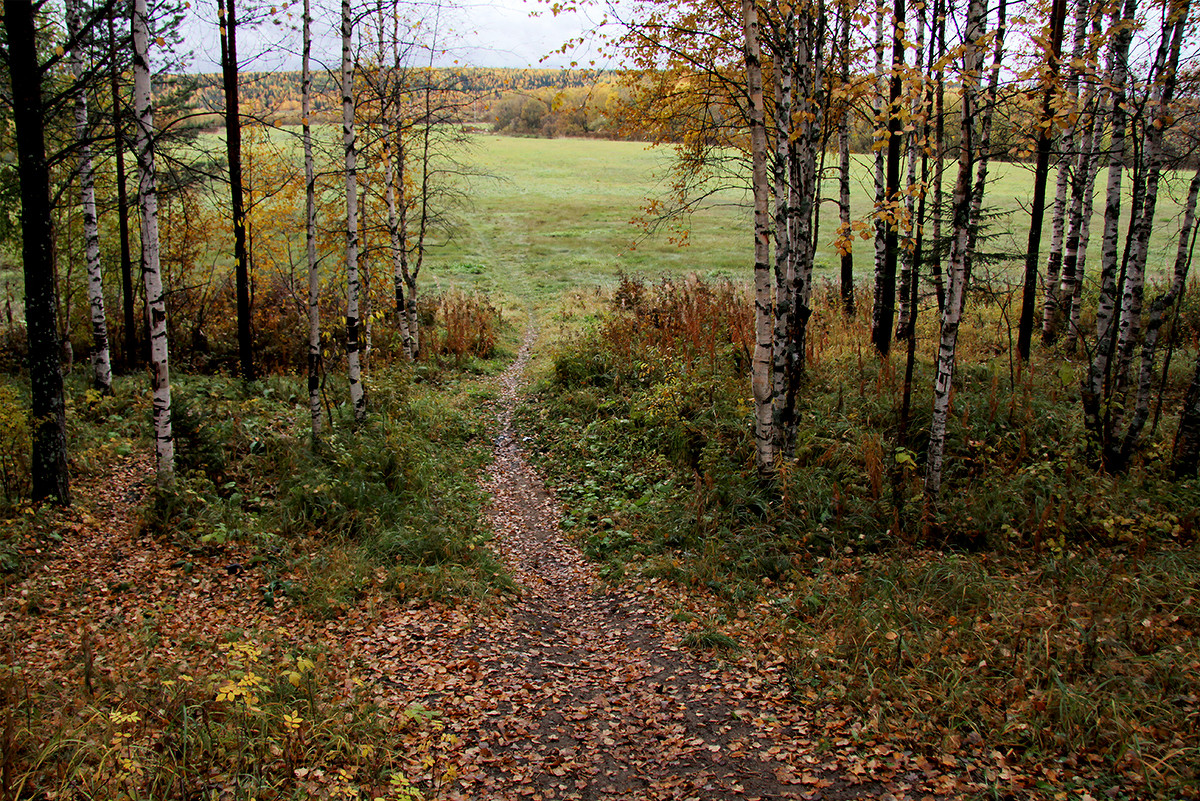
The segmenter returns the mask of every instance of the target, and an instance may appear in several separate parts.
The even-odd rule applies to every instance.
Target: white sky
[[[589,23],[574,13],[551,16],[547,6],[528,0],[495,0],[491,2],[450,4],[436,11],[438,54],[435,62],[442,66],[458,65],[488,67],[568,67],[573,59],[585,66],[594,55],[586,48],[565,55],[555,51],[568,41],[581,35]],[[243,70],[299,69],[299,27],[301,3],[297,1],[290,8],[294,18],[286,25],[265,24],[257,30],[239,28],[238,51]],[[193,0],[185,44],[194,53],[190,69],[197,72],[219,72],[219,49],[216,24],[216,0]],[[313,0],[314,32],[314,58],[324,60],[327,66],[335,66],[340,56],[337,22],[340,7],[335,0]],[[424,12],[426,31],[432,30],[435,11],[431,6]],[[238,0],[239,19],[248,5],[247,0]],[[534,12],[542,12],[536,18],[529,15]]]

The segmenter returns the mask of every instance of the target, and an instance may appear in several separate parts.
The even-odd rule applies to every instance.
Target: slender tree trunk
[[[1185,288],[1190,260],[1190,246],[1192,230],[1195,222],[1197,198],[1200,193],[1200,169],[1191,181],[1178,241],[1173,281],[1168,290],[1153,301],[1149,311],[1138,379],[1138,391],[1134,408],[1115,467],[1122,468],[1128,464],[1138,444],[1141,433],[1150,414],[1150,402],[1156,374],[1156,361],[1158,336],[1166,314],[1179,300]]]
[[[123,369],[128,369],[144,361],[138,345],[138,330],[130,239],[129,208],[127,193],[124,152],[126,146],[121,105],[117,50],[118,43],[114,18],[117,12],[115,6],[107,21],[110,45],[110,73],[111,112],[114,137],[114,152],[120,258],[120,270],[122,290],[123,328]]]
[[[352,48],[353,23],[350,0],[341,0],[341,42],[342,46],[341,79],[346,214],[347,346],[347,358],[350,393],[355,419],[360,422],[366,418],[367,403],[361,376],[359,300],[361,288],[359,273],[359,235],[356,138],[355,140],[354,71]]]
[[[980,77],[980,53],[978,44],[987,10],[983,0],[970,0],[964,42],[964,69],[962,87],[962,117],[959,151],[959,169],[954,194],[953,226],[946,304],[943,314],[934,388],[934,395],[925,485],[926,499],[936,503],[940,493],[943,473],[945,445],[956,356],[957,338],[963,310],[972,198],[972,181],[975,140],[977,94]]]
[[[171,484],[174,476],[174,447],[172,426],[166,306],[161,278],[158,223],[158,206],[153,135],[153,100],[148,52],[149,24],[146,0],[135,0],[132,24],[134,49],[134,96],[136,127],[136,150],[139,175],[139,204],[141,212],[143,259],[142,271],[149,317],[152,402],[152,416],[155,442],[157,479],[160,486]]]
[[[249,270],[243,176],[241,157],[241,133],[238,80],[239,67],[236,46],[237,22],[235,0],[218,0],[222,70],[225,99],[226,144],[229,169],[230,192],[233,221],[239,355],[240,370],[244,380],[251,381],[256,378],[253,351]]]
[[[1192,380],[1187,391],[1175,440],[1172,469],[1177,479],[1185,478],[1196,474],[1200,460],[1200,352],[1198,352]]]
[[[1059,292],[1061,312],[1053,324],[1052,338],[1057,335],[1060,320],[1065,320],[1068,328],[1066,347],[1068,353],[1074,353],[1080,334],[1081,298],[1094,204],[1094,183],[1098,173],[1101,132],[1103,117],[1101,94],[1090,82],[1083,103],[1086,125],[1074,172],[1065,252]],[[1093,37],[1098,41],[1101,31],[1102,7],[1092,15]]]
[[[787,450],[786,435],[790,410],[787,405],[788,387],[794,344],[791,339],[794,304],[795,264],[793,247],[799,246],[797,232],[793,225],[791,203],[795,188],[792,172],[793,133],[792,129],[793,107],[792,101],[794,52],[795,14],[789,11],[785,15],[781,30],[775,32],[772,59],[775,97],[774,116],[775,145],[771,164],[774,199],[774,317],[772,385],[772,397],[774,449],[777,454],[785,454]]]
[[[66,448],[65,402],[60,357],[48,163],[46,159],[42,87],[43,69],[38,61],[33,6],[29,1],[5,0],[3,21],[7,41],[9,73],[22,79],[12,81],[12,116],[15,132],[21,201],[22,246],[25,286],[25,313],[28,336],[31,395],[32,457],[31,463],[32,497],[35,502],[50,501],[69,506],[71,500]]]
[[[905,340],[910,336],[915,312],[913,301],[916,296],[913,285],[915,269],[916,210],[917,196],[924,197],[924,186],[917,183],[917,154],[920,128],[919,124],[925,105],[923,77],[926,0],[916,0],[914,7],[916,15],[916,30],[915,57],[912,80],[919,87],[912,92],[911,129],[908,134],[907,159],[907,191],[904,199],[905,215],[903,247],[900,254],[901,264],[901,276],[899,294],[899,319],[896,329],[896,340]]]
[[[839,117],[838,132],[839,154],[839,209],[840,291],[845,317],[855,317],[856,304],[853,267],[854,261],[853,251],[854,239],[851,223],[850,188],[850,114],[851,110],[848,102],[843,108]],[[849,0],[842,0],[839,6],[840,18],[840,51],[841,83],[844,91],[850,91],[850,34],[852,23],[852,8]]]
[[[886,218],[883,282],[877,295],[882,307],[875,313],[879,328],[873,330],[873,338],[877,349],[883,356],[889,352],[896,316],[896,277],[899,254],[899,232],[901,223],[900,174],[901,150],[903,142],[903,124],[900,107],[902,93],[905,50],[904,31],[906,8],[905,0],[894,0],[893,15],[893,47],[887,111],[888,121],[885,204]]]
[[[396,185],[398,180],[400,187],[401,203],[405,203],[403,185],[405,151],[400,111],[402,95],[398,24],[399,14],[395,12],[392,42],[393,63],[389,86],[391,94],[385,132],[385,202],[387,207],[389,236],[392,260],[395,315],[405,355],[410,361],[414,356],[405,300],[406,245],[397,208]]]
[[[930,256],[930,278],[933,284],[939,313],[945,312],[945,290],[942,267],[942,223],[944,215],[944,193],[945,143],[944,139],[945,107],[945,70],[940,65],[934,76],[935,91],[934,95],[935,141],[934,145],[935,163],[933,186],[933,215],[931,237],[933,247]],[[947,0],[935,0],[934,14],[936,57],[931,55],[931,62],[940,62],[946,51],[945,35],[947,18],[953,13],[953,6],[947,7]]]
[[[993,45],[993,61],[990,69],[986,97],[979,114],[976,149],[977,172],[971,198],[970,227],[968,238],[966,269],[966,283],[969,287],[983,216],[983,204],[991,157],[991,135],[993,120],[999,104],[999,77],[1004,56],[1004,47],[1007,30],[1007,0],[1000,0],[997,13],[997,23]]]
[[[767,169],[767,152],[758,13],[754,0],[741,0],[744,34],[744,57],[747,79],[753,171],[754,223],[755,347],[752,364],[752,389],[755,402],[756,463],[761,476],[772,476],[775,471],[771,371],[773,353],[770,251],[769,239],[770,233]]]
[[[1031,220],[1027,248],[1021,312],[1018,327],[1018,356],[1027,362],[1030,357],[1041,237],[1045,207],[1046,191],[1053,134],[1054,101],[1066,12],[1066,0],[1052,0],[1049,47],[1041,112],[1041,128],[1038,142],[1031,210]]]
[[[1163,38],[1170,43],[1161,69],[1157,74],[1158,103],[1152,114],[1145,138],[1147,168],[1140,215],[1136,219],[1133,228],[1118,328],[1117,359],[1115,371],[1119,384],[1125,381],[1141,327],[1145,276],[1151,230],[1154,222],[1159,185],[1168,157],[1164,143],[1164,134],[1171,124],[1171,104],[1173,100],[1178,62],[1190,5],[1189,0],[1171,4],[1171,13],[1178,16],[1175,23],[1164,26]]]
[[[305,165],[306,200],[305,205],[306,233],[306,256],[308,272],[308,382],[309,406],[314,446],[322,433],[322,407],[320,393],[320,381],[322,366],[322,353],[320,337],[320,274],[316,248],[316,212],[315,171],[310,119],[311,113],[312,75],[310,62],[312,41],[310,0],[304,0],[303,8],[302,57],[302,129]]]
[[[872,316],[872,340],[879,352],[886,355],[890,342],[891,323],[894,313],[894,273],[889,283],[887,272],[887,169],[885,151],[891,141],[885,97],[884,55],[885,51],[884,28],[885,6],[879,0],[876,9],[875,53],[873,135],[875,193],[874,218],[875,273]],[[881,339],[887,340],[884,344],[880,344]]]
[[[1045,344],[1051,344],[1056,340],[1060,306],[1065,302],[1070,304],[1070,296],[1060,297],[1060,285],[1070,210],[1074,205],[1068,206],[1068,190],[1079,183],[1078,161],[1075,151],[1076,139],[1086,107],[1086,100],[1081,108],[1079,87],[1081,70],[1087,36],[1087,26],[1090,0],[1077,0],[1074,24],[1072,55],[1067,69],[1066,100],[1075,115],[1075,122],[1068,125],[1059,138],[1055,199],[1051,216],[1051,242],[1045,271],[1042,329],[1042,339]]]
[[[1116,308],[1119,230],[1122,201],[1122,182],[1125,166],[1127,61],[1136,9],[1136,0],[1126,0],[1123,15],[1115,6],[1112,13],[1113,25],[1117,32],[1110,49],[1109,83],[1111,98],[1110,111],[1111,127],[1107,184],[1101,260],[1101,277],[1096,316],[1096,344],[1081,391],[1089,459],[1094,465],[1099,465],[1104,447],[1103,425],[1101,417],[1104,389],[1114,342],[1113,324]]]
[[[792,310],[784,422],[784,453],[789,457],[793,456],[798,426],[796,411],[800,387],[805,375],[807,324],[812,312],[810,307],[815,250],[815,231],[818,223],[820,159],[824,154],[823,139],[825,105],[821,97],[825,89],[824,60],[825,6],[822,0],[800,6],[795,25],[791,26],[791,69],[796,80],[795,109],[799,120],[789,152],[791,181],[790,224],[793,286],[791,290]]]
[[[84,82],[84,67],[79,43],[75,45],[70,58],[76,83],[74,109],[76,138],[78,150],[78,170],[88,288],[87,292],[92,326],[92,346],[91,359],[94,388],[105,394],[112,393],[112,378],[108,331],[104,300],[100,255],[99,228],[95,197],[93,160],[89,129],[88,112]],[[80,27],[78,0],[68,0],[66,10],[68,26],[72,39],[77,39]]]

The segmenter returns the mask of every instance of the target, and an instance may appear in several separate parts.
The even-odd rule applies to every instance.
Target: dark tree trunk
[[[899,251],[900,162],[903,139],[903,124],[899,107],[903,87],[902,70],[904,65],[905,45],[904,36],[905,0],[894,0],[893,52],[891,66],[888,114],[888,141],[886,165],[886,198],[890,217],[886,230],[883,275],[883,285],[877,294],[882,304],[881,313],[875,316],[879,327],[871,333],[878,352],[885,355],[889,352],[896,311],[896,279]]]
[[[1041,130],[1038,142],[1030,225],[1026,257],[1021,313],[1018,328],[1018,355],[1023,360],[1029,360],[1036,301],[1036,292],[1041,238],[1046,202],[1046,192],[1053,135],[1053,127],[1047,123],[1053,118],[1054,78],[1058,73],[1066,11],[1066,0],[1054,0],[1051,10],[1051,32],[1048,57],[1046,83],[1043,95],[1041,119],[1045,126]]]
[[[22,77],[12,81],[12,111],[17,149],[26,298],[25,306],[30,358],[32,442],[32,497],[35,502],[50,500],[67,506],[71,503],[66,452],[64,389],[60,361],[48,163],[45,156],[44,113],[41,94],[43,73],[37,57],[33,4],[27,0],[4,0],[4,24],[8,48],[8,67],[11,75]]]
[[[241,374],[244,380],[251,381],[256,377],[253,353],[248,255],[241,157],[241,140],[236,41],[236,17],[235,0],[217,0],[221,25],[221,57],[226,108],[225,116],[231,202],[233,221],[239,356]]]
[[[139,351],[136,305],[130,238],[130,228],[124,154],[125,147],[124,122],[122,117],[117,54],[118,43],[114,20],[116,13],[115,7],[108,20],[111,64],[110,69],[111,108],[114,137],[114,151],[117,191],[117,212],[118,218],[124,340],[123,348],[124,366],[127,370],[146,361],[145,355]]]

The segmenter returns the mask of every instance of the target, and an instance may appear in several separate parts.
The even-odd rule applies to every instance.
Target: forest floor
[[[82,502],[62,517],[63,544],[42,554],[41,564],[0,602],[5,658],[44,694],[69,685],[123,697],[170,665],[184,678],[214,663],[215,645],[238,631],[278,632],[287,642],[321,642],[332,674],[367,682],[374,702],[387,709],[431,709],[444,733],[435,758],[450,770],[435,795],[451,799],[782,799],[969,797],[1007,784],[1003,766],[988,775],[962,773],[953,759],[944,764],[918,750],[860,735],[851,708],[796,699],[785,682],[783,661],[765,650],[724,653],[685,648],[668,611],[679,591],[656,581],[614,587],[599,580],[595,569],[560,532],[556,504],[522,454],[522,437],[510,426],[535,334],[531,327],[516,362],[501,377],[495,457],[486,479],[495,547],[520,589],[507,604],[402,604],[373,589],[341,617],[318,621],[300,605],[264,606],[265,578],[248,545],[231,543],[200,556],[169,541],[142,539],[134,512],[150,479],[148,459],[132,459],[77,492]]]

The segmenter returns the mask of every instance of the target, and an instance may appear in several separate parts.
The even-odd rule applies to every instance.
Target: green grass
[[[541,304],[552,302],[567,291],[612,285],[620,272],[650,275],[695,273],[703,277],[750,277],[753,245],[748,193],[732,189],[717,194],[713,207],[698,212],[690,221],[690,246],[671,244],[667,230],[647,236],[630,222],[641,218],[648,199],[661,197],[672,154],[671,149],[652,149],[641,143],[574,139],[551,140],[477,134],[466,157],[472,167],[494,178],[473,178],[468,189],[470,202],[460,218],[457,233],[447,246],[430,252],[431,281],[458,283]],[[988,248],[1019,255],[1005,275],[1015,283],[1029,231],[1027,205],[1032,186],[1031,169],[1024,164],[992,163],[985,208],[1002,216],[993,221],[996,237]],[[1149,261],[1150,275],[1165,275],[1174,259],[1175,226],[1185,185],[1181,178],[1161,197]],[[816,264],[817,280],[834,279],[839,260],[830,245],[837,225],[837,206],[826,202],[822,209]],[[874,205],[869,157],[855,156],[851,203],[853,219],[865,217]],[[1102,197],[1098,196],[1088,261],[1094,271],[1099,262]],[[870,276],[873,244],[857,239],[857,271],[861,278]],[[831,175],[823,187],[824,198],[836,198],[837,186]],[[951,191],[956,163],[947,162],[946,192]],[[1042,253],[1049,248],[1050,226],[1044,225]]]

